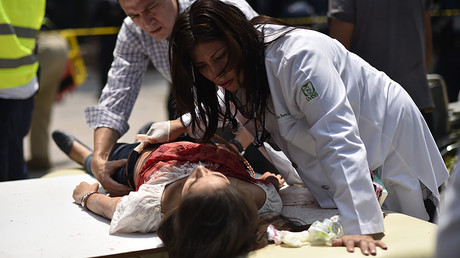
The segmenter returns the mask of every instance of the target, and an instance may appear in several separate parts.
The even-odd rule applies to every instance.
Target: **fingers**
[[[387,249],[387,245],[383,242],[379,240],[374,240],[371,236],[367,235],[347,235],[333,241],[331,246],[345,246],[348,252],[354,252],[354,247],[360,247],[362,254],[367,255],[371,254],[372,255],[377,255],[377,246],[385,250]]]
[[[343,237],[340,238],[336,239],[332,242],[332,246],[334,247],[341,246],[345,246],[348,252],[354,253],[355,242],[354,241],[349,239],[347,240]]]
[[[375,241],[376,245],[377,246],[385,250],[387,250],[388,246],[382,241],[379,240]]]
[[[137,153],[141,153],[144,150],[148,143],[144,142],[141,141],[134,149],[134,151],[139,152]]]
[[[81,196],[80,189],[79,191],[78,185],[74,190],[72,196],[73,197],[75,202],[78,204],[80,204]]]
[[[285,179],[279,174],[275,176],[278,178],[280,185],[284,185],[285,181]]]
[[[285,181],[280,174],[275,174],[271,172],[268,171],[263,174],[263,175],[258,178],[261,179],[271,182],[276,188],[278,190],[284,185]]]
[[[284,180],[280,174],[275,174],[271,172],[267,171],[261,176],[261,177],[265,178],[271,176],[275,177],[279,180]]]
[[[136,136],[135,136],[137,140],[142,141],[148,141],[148,136],[145,134],[136,134]]]
[[[348,252],[352,252],[350,253],[354,252],[355,243],[354,241],[350,239],[351,240],[345,240],[344,244]]]
[[[107,180],[105,183],[104,189],[108,192],[109,192],[112,197],[128,195],[131,190],[128,186],[118,183],[112,179],[110,177],[110,180]]]
[[[375,243],[373,242],[369,242],[367,243],[368,247],[367,246],[368,253],[370,253],[371,255],[375,255],[377,254],[376,247]],[[363,248],[361,248],[361,249],[363,253]]]
[[[362,254],[367,255],[369,255],[369,245],[370,245],[368,241],[364,240],[360,240],[362,241],[359,241],[359,246],[361,250]],[[374,247],[374,255],[375,253],[375,245]]]
[[[261,176],[267,177],[271,175],[272,175],[274,174],[268,171],[267,171]]]
[[[89,186],[92,188],[92,191],[98,191],[99,187],[99,183],[94,183]]]
[[[145,134],[137,134],[136,137],[136,139],[142,142],[156,143],[157,141],[152,137]]]
[[[110,176],[114,174],[117,169],[127,164],[127,159],[119,159],[121,160],[108,161],[106,165],[107,171]]]
[[[117,169],[126,164],[127,159],[125,159],[110,161],[100,159],[98,160],[93,159],[92,166],[93,172],[97,179],[102,185],[105,190],[110,193],[111,196],[122,196],[127,194],[130,192],[130,188],[126,185],[120,184],[113,180],[111,177]],[[93,165],[94,162],[94,167]]]
[[[99,187],[99,183],[96,183],[90,184],[86,182],[82,182],[77,186],[76,186],[74,190],[72,195],[76,203],[80,204],[81,199],[83,195],[87,194],[89,192],[93,191],[97,191]]]
[[[343,242],[342,238],[337,238],[339,239],[335,239],[332,243],[332,246],[335,247],[339,246],[343,246]]]
[[[130,188],[127,186],[119,183],[112,179],[111,177],[119,167],[126,165],[127,161],[127,159],[122,159],[120,160],[108,161],[106,165],[106,169],[107,173],[105,179],[104,177],[104,182],[103,186],[105,190],[109,192],[111,196],[122,196],[127,194],[130,192]]]
[[[368,255],[370,254],[374,256],[375,255],[377,255],[377,246],[381,247],[382,249],[386,250],[387,248],[386,244],[385,244],[381,241],[375,240],[371,241],[361,240],[359,244],[361,250],[364,255]]]

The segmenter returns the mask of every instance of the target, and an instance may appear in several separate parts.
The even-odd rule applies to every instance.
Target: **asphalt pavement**
[[[89,127],[86,123],[84,111],[86,107],[98,104],[98,94],[99,88],[97,75],[92,67],[87,67],[87,79],[75,90],[66,96],[61,102],[55,103],[53,110],[52,121],[50,127],[50,135],[52,131],[58,129],[67,131],[73,134],[81,141],[89,146],[93,146],[93,129]],[[120,138],[120,141],[129,142],[134,142],[137,130],[149,121],[163,121],[167,119],[167,99],[169,83],[153,68],[149,68],[144,78],[140,93],[129,120],[130,128],[126,134]],[[81,168],[81,166],[71,160],[59,149],[50,136],[50,142],[49,148],[52,164],[52,168],[45,170],[29,170],[30,177],[35,178],[40,177],[50,172],[61,169],[74,168]],[[27,161],[30,156],[30,147],[29,138],[24,139],[25,157]]]

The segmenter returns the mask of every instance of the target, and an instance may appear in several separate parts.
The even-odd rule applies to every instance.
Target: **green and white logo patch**
[[[318,95],[318,94],[315,89],[311,81],[309,81],[301,87],[301,90],[304,95],[305,96],[307,101],[309,101],[317,97]]]

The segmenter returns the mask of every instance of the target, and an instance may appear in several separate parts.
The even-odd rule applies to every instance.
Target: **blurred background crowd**
[[[50,71],[50,74],[63,73],[58,82],[51,82],[52,86],[41,85],[36,102],[31,131],[25,141],[25,155],[31,177],[37,177],[56,169],[75,166],[54,145],[50,136],[52,130],[61,129],[80,132],[84,141],[91,144],[92,140],[92,129],[86,125],[83,111],[86,106],[95,105],[106,82],[118,31],[125,16],[116,0],[46,0],[46,16],[38,42],[44,54],[48,48],[54,51],[54,60],[61,56],[62,64]],[[447,102],[448,108],[442,110],[441,118],[440,134],[433,133],[438,142],[443,155],[448,159],[456,153],[456,135],[452,136],[451,131],[456,128],[457,115],[456,104],[460,88],[460,13],[460,0],[434,0],[431,12],[431,22],[433,49],[428,74],[439,74],[441,79],[431,82],[434,93],[435,103]],[[249,0],[249,2],[258,13],[278,18],[290,24],[305,25],[315,30],[328,34],[329,30],[327,14],[328,10],[328,0],[289,0],[285,1]],[[151,67],[147,73],[143,83],[143,89],[130,119],[131,129],[121,140],[132,141],[136,132],[144,123],[154,120],[161,121],[167,119],[167,103],[169,84]],[[445,89],[444,94],[437,96],[436,91],[440,81]],[[146,117],[147,110],[154,110],[152,117]],[[451,122],[446,126],[444,122]]]

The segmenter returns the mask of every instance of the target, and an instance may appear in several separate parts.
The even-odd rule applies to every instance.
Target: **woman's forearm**
[[[122,197],[110,197],[106,195],[102,194],[93,194],[87,199],[85,203],[85,207],[92,212],[102,216],[109,219],[112,219],[114,213],[119,202],[121,198]]]
[[[238,131],[234,138],[235,140],[239,141],[243,148],[246,149],[253,141],[254,140],[252,136],[246,129],[245,127],[241,127]]]
[[[178,137],[187,131],[187,129],[182,123],[180,120],[181,119],[170,120],[170,141],[177,139]]]

